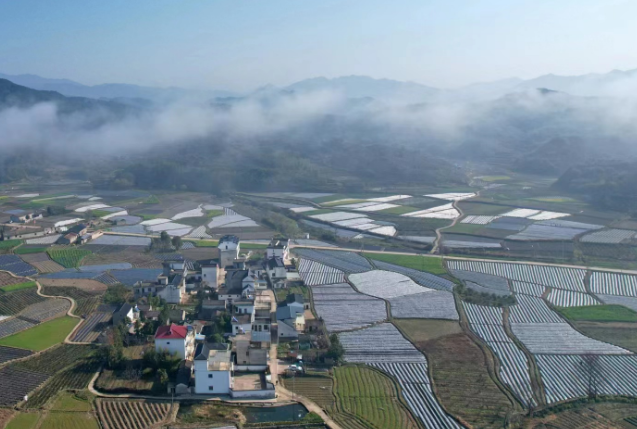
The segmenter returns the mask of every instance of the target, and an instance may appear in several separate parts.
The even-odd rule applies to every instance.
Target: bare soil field
[[[30,280],[26,278],[22,277],[14,277],[8,273],[6,272],[1,272],[0,270],[0,287],[5,286],[23,283],[29,282]]]
[[[37,281],[43,286],[50,287],[74,287],[93,294],[106,292],[107,286],[97,281],[88,279],[46,279],[42,278]]]
[[[128,262],[136,268],[161,268],[161,262],[159,261],[150,254],[128,250],[128,249],[117,253],[94,253],[82,259],[81,266],[92,265],[99,265]]]
[[[214,259],[219,257],[219,250],[215,247],[199,247],[201,248],[186,249],[179,252],[187,258],[195,260]]]
[[[58,272],[64,270],[64,267],[49,258],[48,254],[44,253],[36,253],[34,254],[28,254],[20,255],[21,259],[33,266],[41,273],[51,273]]]
[[[587,336],[598,340],[616,345],[637,353],[637,323],[603,322],[578,321],[572,323],[575,328]]]
[[[462,330],[458,322],[445,320],[421,319],[398,319],[393,322],[412,342],[417,343],[431,340],[448,335],[462,333]]]

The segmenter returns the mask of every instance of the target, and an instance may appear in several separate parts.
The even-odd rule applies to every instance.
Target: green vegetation
[[[326,202],[320,203],[323,206],[327,207],[331,207],[340,205],[353,204],[364,202],[367,200],[361,199],[356,199],[352,198],[350,199],[344,199],[330,200]],[[328,197],[331,198],[333,197]]]
[[[345,410],[362,422],[364,427],[379,429],[390,429],[401,428],[406,429],[419,427],[417,423],[401,401],[399,390],[393,380],[380,372],[364,366],[345,366],[335,368],[335,393],[337,405],[340,409]]]
[[[589,306],[562,308],[558,308],[558,311],[566,318],[573,321],[593,321],[616,322],[637,322],[637,312],[620,305],[597,305],[593,306]]]
[[[17,239],[13,239],[11,240],[6,240],[0,241],[0,250],[10,249],[19,245],[22,244],[22,241]]]
[[[258,249],[267,249],[268,245],[267,244],[253,243],[242,243],[241,242],[240,247],[242,250],[245,249],[251,250]]]
[[[98,217],[101,218],[101,217],[109,215],[113,213],[114,212],[111,212],[103,210],[93,210],[89,213],[94,217]]]
[[[483,181],[487,182],[506,181],[511,180],[510,176],[504,175],[494,175],[492,176],[483,176],[479,178]]]
[[[413,212],[420,210],[419,208],[408,206],[400,206],[399,204],[399,206],[382,210],[381,210],[377,213],[387,214],[400,215]]]
[[[305,216],[309,216],[323,214],[332,213],[335,211],[331,209],[316,209],[318,210],[314,210],[303,212],[302,215]]]
[[[310,297],[309,296],[309,288],[306,286],[290,286],[292,287],[286,288],[275,289],[275,293],[277,302],[284,302],[288,294],[302,294],[304,298],[309,301]]]
[[[5,286],[1,287],[0,289],[4,292],[10,292],[18,290],[32,288],[36,287],[36,283],[33,281],[29,281],[31,282],[26,282]]]
[[[8,196],[0,196],[0,201],[1,201],[5,200],[9,198]]]
[[[157,218],[157,215],[140,213],[136,213],[133,215],[141,217],[143,220],[144,221],[152,220]]]
[[[159,198],[155,195],[150,195],[150,196],[146,198],[143,202],[143,204],[159,204],[160,202]]]
[[[217,247],[218,245],[218,240],[197,240],[192,242],[197,246],[195,247]]]
[[[473,304],[490,306],[501,307],[516,305],[516,298],[512,295],[497,295],[492,293],[482,292],[478,292],[473,289],[469,288],[462,284],[457,284],[454,290],[458,293],[462,300]]]
[[[41,416],[37,413],[25,413],[21,412],[16,414],[14,418],[9,422],[5,429],[31,429],[35,428]]]
[[[79,320],[68,316],[64,316],[41,324],[34,327],[10,336],[0,339],[0,345],[25,349],[36,351],[40,351],[48,348],[63,341],[71,331],[75,327]]]
[[[40,253],[44,252],[48,249],[44,247],[34,247],[36,248],[22,247],[23,246],[16,248],[13,253],[20,255],[21,254],[27,254]]]
[[[572,198],[566,197],[560,197],[554,196],[556,197],[541,197],[529,198],[530,200],[542,202],[564,203],[569,203],[576,202],[576,200]]]
[[[592,338],[618,346],[631,351],[637,354],[637,324],[633,323],[601,322],[590,322],[583,321],[579,322],[572,322],[576,329],[588,337]]]
[[[509,211],[513,209],[512,207],[493,204],[489,204],[473,202],[469,201],[462,201],[458,203],[460,207],[466,215],[498,215]]]
[[[409,268],[427,272],[438,275],[446,274],[442,258],[429,256],[413,255],[404,255],[380,253],[369,253],[363,252],[362,255],[368,258],[390,263]]]
[[[39,429],[99,429],[100,427],[95,417],[88,413],[66,412],[53,412],[47,414]]]
[[[46,253],[47,252],[51,258],[53,260],[66,268],[74,268],[78,266],[83,258],[91,254],[92,252],[88,250],[79,249],[73,248],[57,249],[47,249]]]
[[[207,218],[211,218],[225,214],[223,210],[207,210],[205,214]]]

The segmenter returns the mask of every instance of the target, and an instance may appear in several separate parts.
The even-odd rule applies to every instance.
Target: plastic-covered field
[[[510,307],[509,322],[513,323],[564,323],[564,320],[559,316],[540,298],[524,295],[516,295],[517,304]]]
[[[419,285],[405,275],[399,273],[388,271],[374,270],[367,272],[349,275],[349,281],[362,293],[380,298],[386,299],[427,292],[431,292],[434,290]]]
[[[476,240],[472,241],[468,240],[460,240],[443,238],[442,244],[444,247],[451,248],[469,249],[472,248],[478,249],[497,248],[501,248],[502,246],[500,242],[496,240],[491,241],[481,240],[480,241]]]
[[[433,194],[423,195],[426,197],[455,201],[458,201],[474,197],[477,194],[473,193],[440,193],[438,194]]]
[[[37,271],[30,265],[26,263],[16,255],[0,255],[0,270],[8,271],[18,276],[29,276],[36,275]]]
[[[342,271],[332,267],[307,259],[301,259],[299,266],[298,273],[303,280],[306,286],[310,286],[326,284],[343,283],[345,282],[345,277]]]
[[[448,280],[429,273],[381,261],[373,260],[373,264],[379,269],[399,273],[409,277],[419,284],[428,288],[449,291],[453,291],[454,283]]]
[[[536,354],[629,354],[632,353],[619,347],[586,337],[574,329],[567,323],[511,323],[511,328],[516,337],[520,340],[531,353]]]
[[[352,238],[358,235],[360,232],[352,231],[340,228],[336,228],[332,226],[317,222],[310,221],[306,219],[301,219],[301,223],[302,223],[308,226],[316,229],[328,231],[332,233],[341,238]]]
[[[385,301],[355,292],[348,283],[316,286],[311,286],[314,308],[317,315],[323,319],[327,330],[331,332],[345,331],[364,327],[385,320],[387,316]]]
[[[507,237],[507,239],[514,240],[525,241],[560,240],[571,241],[577,236],[591,230],[603,228],[602,226],[596,225],[582,224],[574,222],[562,221],[541,221],[528,226],[527,228],[517,233]]]
[[[631,230],[613,229],[608,229],[606,230],[598,231],[587,234],[580,238],[580,242],[591,243],[614,244],[618,244],[624,241],[630,240],[634,238],[637,233]]]
[[[188,237],[204,239],[211,239],[212,237],[208,234],[206,232],[206,227],[204,226],[200,226],[195,228],[188,234]]]
[[[317,219],[326,222],[334,222],[341,221],[349,219],[360,218],[362,214],[358,213],[345,212],[339,211],[334,212],[326,213],[314,215],[310,215],[311,218]]]
[[[160,232],[165,231],[170,232],[173,230],[185,229],[189,229],[189,233],[192,228],[187,225],[174,222],[167,222],[159,224],[146,226],[146,229],[150,232]]]
[[[114,277],[121,283],[128,286],[132,286],[136,283],[140,281],[156,281],[158,275],[162,273],[162,269],[134,269],[122,271],[114,271],[110,274]]]
[[[537,297],[541,297],[544,293],[545,289],[545,286],[530,283],[515,281],[511,281],[511,286],[513,291],[517,294],[521,294],[533,296]]]
[[[112,263],[114,264],[94,265],[86,265],[78,267],[81,272],[96,273],[101,273],[105,271],[112,270],[126,270],[134,267],[129,263]]]
[[[58,239],[63,235],[61,234],[53,234],[44,237],[29,239],[25,240],[26,244],[52,244],[56,243]]]
[[[637,297],[637,276],[625,274],[604,272],[592,272],[590,279],[590,284],[591,292],[596,294],[615,295],[633,297]]]
[[[485,225],[490,223],[496,219],[500,217],[498,216],[473,215],[469,215],[462,219],[461,223],[479,225]]]
[[[362,207],[356,209],[354,209],[358,211],[369,212],[379,211],[388,209],[398,207],[398,205],[389,203],[376,203],[374,204]]]
[[[198,208],[190,210],[185,211],[177,214],[172,217],[172,220],[178,220],[183,218],[202,217],[203,217],[205,213],[204,212],[201,205]]]
[[[432,291],[430,292],[422,293],[393,298],[389,299],[392,317],[397,318],[424,318],[439,319],[458,320],[459,316],[457,311],[453,294],[445,291]]]
[[[43,322],[52,318],[64,315],[69,311],[71,304],[67,299],[48,299],[47,300],[31,305],[23,310],[20,314],[20,317],[39,322]]]
[[[575,292],[571,291],[556,289],[552,289],[547,298],[550,303],[559,307],[568,307],[589,306],[601,304],[600,302],[590,295],[586,293]]]
[[[146,230],[144,226],[142,225],[132,225],[128,226],[123,226],[113,227],[109,230],[115,233],[138,234],[146,234]]]
[[[296,206],[288,208],[293,212],[296,213],[302,213],[304,212],[316,210],[316,208],[312,206]]]
[[[500,295],[510,295],[510,289],[506,278],[482,273],[460,270],[451,270],[451,274],[455,277],[461,280],[477,284],[488,290],[489,293],[494,293]]]
[[[423,210],[407,213],[402,215],[402,216],[418,218],[425,218],[448,219],[454,219],[460,216],[460,212],[453,207],[452,203],[443,205]]]
[[[413,198],[412,197],[411,195],[407,195],[399,194],[400,195],[395,195],[383,197],[373,198],[369,198],[368,201],[379,202],[391,202],[405,199],[409,198]]]
[[[637,312],[637,298],[612,295],[607,295],[597,294],[598,297],[606,304],[622,305],[633,310]]]
[[[331,250],[316,250],[304,248],[295,248],[292,252],[306,259],[310,259],[341,270],[348,273],[357,273],[372,270],[373,268],[365,258],[355,253],[351,252]]]
[[[104,235],[92,241],[91,244],[98,245],[106,245],[129,246],[149,246],[152,239],[145,237],[125,236],[111,235]]]
[[[338,247],[338,246],[325,242],[317,240],[309,239],[293,239],[293,244],[301,246],[325,247]]]

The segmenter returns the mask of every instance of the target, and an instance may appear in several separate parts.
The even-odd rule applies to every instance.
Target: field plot
[[[204,226],[199,226],[195,228],[194,228],[187,237],[203,239],[210,239],[213,237],[206,233],[206,227]]]
[[[511,328],[516,337],[522,342],[531,353],[536,354],[611,354],[629,354],[630,352],[619,347],[589,338],[576,331],[568,323],[512,323]]]
[[[73,268],[79,265],[80,261],[85,257],[92,253],[91,251],[80,249],[48,249],[47,252],[51,258],[56,262],[66,268]]]
[[[455,304],[453,294],[445,291],[432,291],[430,292],[422,293],[393,298],[389,299],[392,317],[397,318],[426,318],[439,319],[458,320],[459,316]]]
[[[475,193],[441,193],[437,194],[429,194],[424,196],[426,197],[440,199],[455,201],[459,201],[471,198],[475,196]]]
[[[287,389],[308,398],[332,415],[338,411],[335,408],[335,399],[333,395],[333,390],[334,384],[332,378],[326,375],[316,374],[307,374],[302,377],[289,378],[285,377],[278,377]]]
[[[88,413],[68,412],[56,412],[58,411],[48,413],[40,425],[38,429],[58,429],[62,428],[67,429],[100,429],[100,428],[95,417]]]
[[[361,207],[354,209],[358,211],[369,212],[380,211],[394,208],[399,207],[398,205],[389,203],[373,203],[370,205],[366,205],[362,207]]]
[[[426,288],[415,283],[410,278],[398,273],[388,271],[375,270],[362,273],[349,275],[350,282],[361,292],[376,297],[385,299],[414,294],[433,291],[432,289]]]
[[[542,297],[545,291],[545,286],[530,283],[515,281],[511,281],[511,286],[513,291],[517,294],[521,294],[528,295],[536,297]]]
[[[541,210],[518,208],[502,214],[501,216],[504,217],[529,218],[528,217],[539,214]]]
[[[16,363],[9,365],[12,367],[41,372],[47,374],[52,375],[73,364],[78,360],[86,358],[92,354],[95,349],[90,346],[62,344],[35,357]]]
[[[5,272],[0,272],[0,288],[2,287],[19,284],[29,282],[30,280],[24,277],[15,277]]]
[[[293,243],[296,245],[303,246],[326,247],[339,247],[336,245],[321,241],[312,239],[293,239]]]
[[[171,407],[169,402],[152,401],[142,400],[127,400],[105,399],[100,398],[96,400],[96,406],[99,418],[104,429],[144,429],[158,425],[168,417]]]
[[[228,208],[224,208],[224,215],[217,216],[212,219],[207,225],[209,229],[222,228],[247,227],[258,227],[258,224],[248,217],[240,215]]]
[[[142,225],[131,225],[127,226],[122,226],[114,227],[110,228],[110,231],[114,233],[131,234],[141,234],[146,235],[147,233],[146,228]]]
[[[398,389],[394,382],[381,372],[368,367],[356,366],[343,366],[335,369],[334,374],[336,381],[334,392],[339,409],[345,410],[363,422],[365,426],[376,429],[417,429],[418,425],[407,409],[401,404]],[[337,414],[336,418],[342,417]]]
[[[20,317],[39,322],[42,322],[52,318],[58,317],[67,313],[71,307],[71,303],[65,299],[47,299],[47,300],[31,305],[26,308],[20,313]]]
[[[502,247],[501,243],[497,240],[491,240],[483,238],[472,237],[468,237],[465,239],[458,239],[459,235],[455,235],[456,238],[449,238],[449,234],[443,234],[442,246],[453,249],[496,249]]]
[[[352,238],[358,235],[359,233],[355,231],[352,231],[340,228],[336,228],[332,226],[321,223],[315,222],[310,221],[305,219],[301,219],[301,223],[309,227],[330,232],[341,238]]]
[[[358,254],[351,252],[327,250],[316,250],[304,248],[297,248],[292,251],[303,258],[304,258],[316,261],[333,267],[348,273],[358,273],[368,271],[373,269],[367,260]]]
[[[628,297],[612,295],[607,295],[597,294],[598,298],[602,300],[606,304],[621,305],[630,309],[637,312],[637,298],[633,297]]]
[[[61,234],[53,234],[44,237],[36,238],[29,239],[25,240],[26,244],[32,245],[33,244],[45,244],[50,245],[56,243],[58,239],[63,235]]]
[[[592,272],[590,279],[590,284],[591,292],[596,294],[613,295],[632,297],[637,297],[637,276],[625,274],[602,272]]]
[[[488,293],[493,293],[499,295],[509,295],[511,294],[507,280],[505,278],[476,272],[459,270],[451,270],[451,275],[463,281],[477,284],[485,288]]]
[[[592,357],[588,357],[577,355],[537,355],[536,358],[546,390],[547,402],[551,403],[574,398],[587,396],[589,392],[589,381],[591,366],[596,374],[595,389],[599,395],[616,395],[637,396],[637,356],[631,355],[600,355]]]
[[[32,351],[17,348],[0,346],[0,364],[3,364],[12,360],[26,357],[32,354]]]
[[[580,269],[535,265],[492,262],[447,260],[448,269],[456,270],[470,271],[493,275],[523,282],[538,284],[560,289],[565,289],[582,292],[586,292],[583,281],[587,270]]]
[[[80,266],[90,265],[130,263],[136,268],[161,268],[161,264],[157,259],[146,253],[129,249],[130,248],[124,248],[123,250],[115,252],[102,252],[101,250],[86,257],[82,260]],[[105,246],[109,249],[113,246]],[[139,247],[133,247],[133,249],[139,249]]]
[[[41,273],[51,273],[58,272],[64,270],[64,267],[53,261],[49,257],[47,253],[36,253],[32,254],[24,254],[19,257],[37,269]]]
[[[588,293],[582,293],[565,290],[556,289],[552,289],[546,299],[552,304],[559,307],[578,307],[585,306],[598,305],[601,303]]]
[[[534,404],[533,391],[530,378],[528,361],[526,356],[506,333],[503,324],[502,309],[493,307],[482,306],[466,303],[462,303],[472,330],[485,342],[498,358],[500,362],[500,378],[515,394],[518,399],[524,404]]]
[[[36,326],[35,323],[18,318],[12,318],[0,321],[0,338],[8,337],[16,333]]]
[[[107,326],[112,318],[112,314],[104,312],[94,312],[84,320],[76,331],[72,339],[75,342],[91,342],[95,341]]]
[[[121,271],[114,271],[110,274],[114,277],[121,283],[127,286],[134,286],[137,282],[144,281],[155,281],[157,277],[163,271],[160,269],[144,269],[141,268],[137,269],[133,269]]]
[[[11,292],[4,293],[0,292],[0,315],[13,315],[18,313],[28,306],[46,300],[37,294],[37,291],[34,287],[29,289],[23,289]]]
[[[39,278],[39,283],[44,287],[72,287],[80,289],[87,292],[97,294],[106,291],[107,287],[106,285],[102,283],[95,280],[77,279],[55,279]]]
[[[564,320],[547,305],[541,298],[525,295],[517,295],[517,304],[510,307],[510,312],[509,319],[512,324],[517,323],[564,323]]]
[[[91,242],[92,245],[117,246],[149,246],[151,242],[151,239],[146,237],[127,236],[109,235],[104,235],[96,239]],[[176,235],[172,231],[170,235]]]
[[[354,291],[349,284],[344,283],[335,285],[311,286],[314,308],[318,316],[323,318],[327,330],[331,332],[338,332],[365,327],[378,322],[383,321],[387,318],[387,314],[385,302],[379,299],[367,296]]]
[[[499,216],[474,215],[470,215],[462,219],[461,223],[467,224],[480,225],[486,225],[499,218]]]
[[[0,406],[6,407],[15,405],[19,402],[23,400],[24,396],[45,382],[49,377],[49,375],[41,372],[29,370],[9,366],[0,369]]]
[[[414,269],[405,267],[374,259],[373,262],[378,269],[402,274],[409,277],[419,284],[428,288],[447,291],[453,291],[454,283],[448,280],[438,276]],[[371,255],[375,257],[380,255]],[[443,271],[445,270],[441,267],[440,267]]]
[[[635,238],[636,233],[635,231],[618,229],[608,229],[594,232],[587,234],[580,238],[580,242],[591,243],[614,244],[618,244],[624,241],[627,241]]]
[[[101,273],[105,271],[112,270],[127,270],[133,268],[132,264],[125,262],[121,263],[117,263],[98,265],[85,265],[78,267],[79,272],[97,273]]]
[[[487,228],[494,230],[508,231],[515,232],[520,232],[533,222],[526,219],[527,218],[505,217],[500,217],[487,224]]]
[[[94,296],[90,298],[84,298],[76,300],[76,307],[73,311],[73,315],[74,314],[81,317],[89,314],[93,311],[100,305],[103,296]]]
[[[460,216],[460,212],[453,207],[452,203],[447,204],[431,208],[408,213],[402,215],[402,216],[416,218],[450,219],[449,220],[458,218]]]
[[[30,265],[26,263],[19,257],[15,255],[0,255],[0,270],[8,271],[18,276],[29,276],[36,275],[37,271]]]
[[[0,339],[0,345],[22,348],[37,351],[46,349],[63,341],[66,337],[77,324],[77,319],[65,316],[39,324],[31,328],[4,338]]]
[[[345,281],[344,273],[338,269],[307,259],[301,259],[299,266],[298,273],[303,280],[305,285],[309,286],[339,283],[344,283]]]

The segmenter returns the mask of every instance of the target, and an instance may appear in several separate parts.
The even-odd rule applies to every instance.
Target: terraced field
[[[25,254],[19,255],[23,260],[37,269],[41,273],[51,273],[58,272],[64,270],[64,267],[54,261],[50,259],[47,253],[35,253],[33,254]]]
[[[92,253],[88,250],[71,248],[72,249],[48,249],[47,252],[51,259],[66,268],[72,268],[77,267],[82,259]]]
[[[0,292],[0,314],[5,315],[12,315],[17,314],[28,306],[34,304],[44,301],[46,299],[38,295],[36,288],[32,288],[28,289],[23,289],[11,292],[5,292],[7,293]]]
[[[23,283],[29,282],[30,280],[24,277],[15,277],[10,274],[6,272],[1,272],[0,270],[0,288],[7,286]]]
[[[138,400],[112,400],[100,398],[96,400],[96,407],[100,421],[104,429],[146,429],[154,426],[162,422],[168,417],[171,407],[169,402]]]
[[[108,313],[96,312],[91,314],[84,320],[76,331],[72,340],[76,342],[91,342],[95,341],[107,326],[112,318],[112,314]]]

